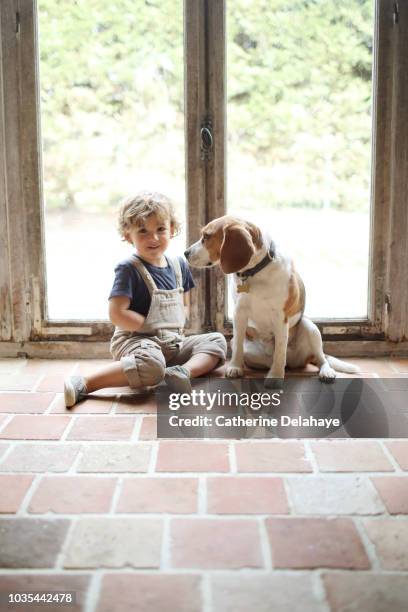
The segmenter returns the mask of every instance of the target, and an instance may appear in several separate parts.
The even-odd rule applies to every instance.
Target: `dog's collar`
[[[249,277],[253,276],[269,264],[275,257],[275,245],[273,241],[271,241],[268,253],[266,255],[257,265],[252,268],[236,273],[239,278],[244,280]]]

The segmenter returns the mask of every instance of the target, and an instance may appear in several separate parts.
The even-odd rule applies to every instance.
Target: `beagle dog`
[[[226,215],[211,222],[203,228],[201,239],[189,247],[185,252],[186,259],[193,267],[204,268],[219,264],[224,273],[232,275],[235,307],[233,323],[232,357],[226,371],[226,377],[235,378],[243,375],[244,362],[248,367],[268,369],[265,386],[269,388],[280,388],[283,382],[286,365],[291,368],[304,367],[308,362],[319,366],[319,378],[325,382],[333,382],[337,372],[355,373],[359,371],[355,366],[324,354],[321,335],[317,326],[303,315],[305,307],[305,287],[290,258],[277,249],[273,241],[255,225],[238,218]]]

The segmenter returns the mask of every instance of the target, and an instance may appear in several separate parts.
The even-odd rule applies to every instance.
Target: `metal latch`
[[[213,139],[212,122],[210,117],[205,117],[201,124],[200,133],[200,141],[201,161],[209,161],[212,159],[213,145]]]
[[[386,312],[389,313],[391,312],[391,298],[390,293],[386,293],[385,296],[385,304]]]
[[[393,5],[393,21],[394,25],[397,25],[399,22],[399,6],[398,1],[395,1]]]

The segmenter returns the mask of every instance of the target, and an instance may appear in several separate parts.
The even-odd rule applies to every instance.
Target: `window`
[[[115,264],[129,255],[130,247],[119,239],[116,229],[116,207],[122,197],[149,186],[170,196],[178,205],[178,216],[184,221],[184,182],[183,25],[183,1],[163,0],[156,4],[141,4],[120,0],[113,3],[82,0],[67,4],[51,0],[38,0],[38,5],[41,127],[47,316],[51,320],[106,319],[109,284]],[[184,251],[185,236],[179,236],[170,245],[179,252]]]
[[[1,171],[0,256],[2,354],[68,351],[72,354],[107,355],[106,344],[111,328],[101,311],[64,310],[68,302],[63,286],[53,298],[46,286],[56,287],[59,251],[64,250],[64,239],[79,253],[77,231],[70,240],[64,230],[58,243],[52,244],[50,226],[60,222],[52,211],[63,194],[63,206],[71,206],[69,186],[61,186],[64,168],[77,164],[78,172],[70,176],[78,209],[96,201],[107,188],[106,206],[123,192],[116,177],[132,180],[128,152],[144,162],[138,169],[140,180],[164,180],[163,191],[186,204],[186,243],[197,239],[200,225],[224,212],[231,202],[247,215],[245,192],[271,203],[281,216],[281,235],[292,240],[291,249],[296,250],[297,237],[307,237],[295,253],[299,268],[310,260],[310,266],[302,271],[309,286],[310,314],[317,318],[331,350],[350,354],[404,350],[408,329],[408,264],[406,203],[408,196],[408,126],[404,120],[408,106],[408,6],[389,0],[325,3],[326,14],[320,14],[323,3],[304,1],[291,4],[258,0],[184,2],[184,17],[181,4],[167,0],[154,3],[155,18],[151,27],[153,52],[142,58],[136,28],[130,28],[133,2],[92,3],[94,14],[79,22],[79,45],[87,46],[88,58],[72,78],[69,70],[59,71],[60,66],[78,63],[74,45],[58,49],[56,20],[63,17],[63,28],[74,27],[58,1],[5,0],[0,4],[2,65],[2,131],[5,155]],[[195,272],[199,284],[193,306],[191,331],[212,327],[229,332],[224,278],[219,270]],[[308,241],[333,254],[333,244],[342,244],[341,233],[347,233],[348,246],[339,257],[339,268],[330,279],[324,259],[307,254]],[[265,147],[263,130],[257,132],[249,113],[248,90],[272,128]],[[352,196],[365,216],[364,229],[357,231],[357,222],[340,221],[337,213],[346,208]],[[150,77],[159,87],[168,86],[158,102],[147,104],[138,83]],[[133,49],[128,64],[115,52],[115,27],[123,28]],[[93,108],[95,90],[101,94],[107,121],[81,121],[80,113]],[[74,116],[56,130],[56,106],[63,115],[65,95]],[[325,122],[320,123],[312,113],[320,88],[330,89],[320,109]],[[294,54],[290,72],[278,70],[282,47]],[[268,30],[275,51],[263,60],[272,64],[257,66],[256,50],[268,49]],[[312,235],[313,223],[303,219],[304,214],[330,222]],[[276,74],[282,82],[269,87],[256,72],[265,68],[264,76]],[[63,159],[55,159],[59,128],[66,147]],[[142,125],[130,125],[125,135],[116,110],[129,125],[136,116],[142,116]],[[291,218],[302,218],[302,232],[287,231]],[[161,137],[171,141],[171,160],[162,155]],[[100,257],[118,259],[102,239]],[[315,60],[321,44],[326,50],[324,71]],[[72,267],[82,277],[85,252]],[[262,159],[260,164],[247,157],[251,146]],[[322,35],[316,23],[327,18],[330,25]],[[303,7],[306,12],[307,45],[301,25]],[[340,82],[342,71],[354,77],[343,87]],[[349,43],[360,57],[355,63],[350,61]],[[171,86],[166,81],[167,71],[178,73]],[[149,146],[142,151],[142,135],[151,135]],[[344,45],[344,66],[339,64],[338,47]],[[359,9],[357,25],[346,12]],[[158,26],[164,37],[157,42],[153,29]],[[335,125],[340,114],[345,122],[341,130]],[[324,288],[328,301],[322,304],[320,287]],[[120,89],[124,82],[130,91],[125,97]],[[114,232],[108,242],[121,245]],[[129,69],[132,73],[129,81],[121,74]],[[116,17],[121,6],[127,19]],[[336,284],[345,288],[335,295]],[[299,184],[290,184],[295,173]],[[42,44],[41,31],[48,32]],[[108,151],[111,138],[114,151]]]

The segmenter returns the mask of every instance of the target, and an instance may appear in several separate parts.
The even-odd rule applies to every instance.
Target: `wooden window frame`
[[[82,321],[51,321],[46,319],[44,248],[38,79],[38,47],[36,23],[37,0],[2,0],[0,7],[0,138],[2,145],[2,161],[0,175],[0,356],[75,357],[103,357],[109,355],[107,341],[113,329],[108,322]],[[408,4],[391,0],[376,0],[373,96],[373,164],[369,293],[369,314],[366,319],[318,320],[327,351],[339,355],[406,355],[408,349],[408,77]],[[224,214],[226,205],[225,156],[225,22],[226,0],[184,0],[185,37],[185,111],[187,238],[189,243],[197,239],[200,227],[211,219]],[[231,336],[231,326],[225,315],[225,279],[219,269],[194,271],[198,286],[192,308],[190,333],[214,328]],[[211,122],[213,145],[207,155],[202,147],[200,131],[205,121]]]

